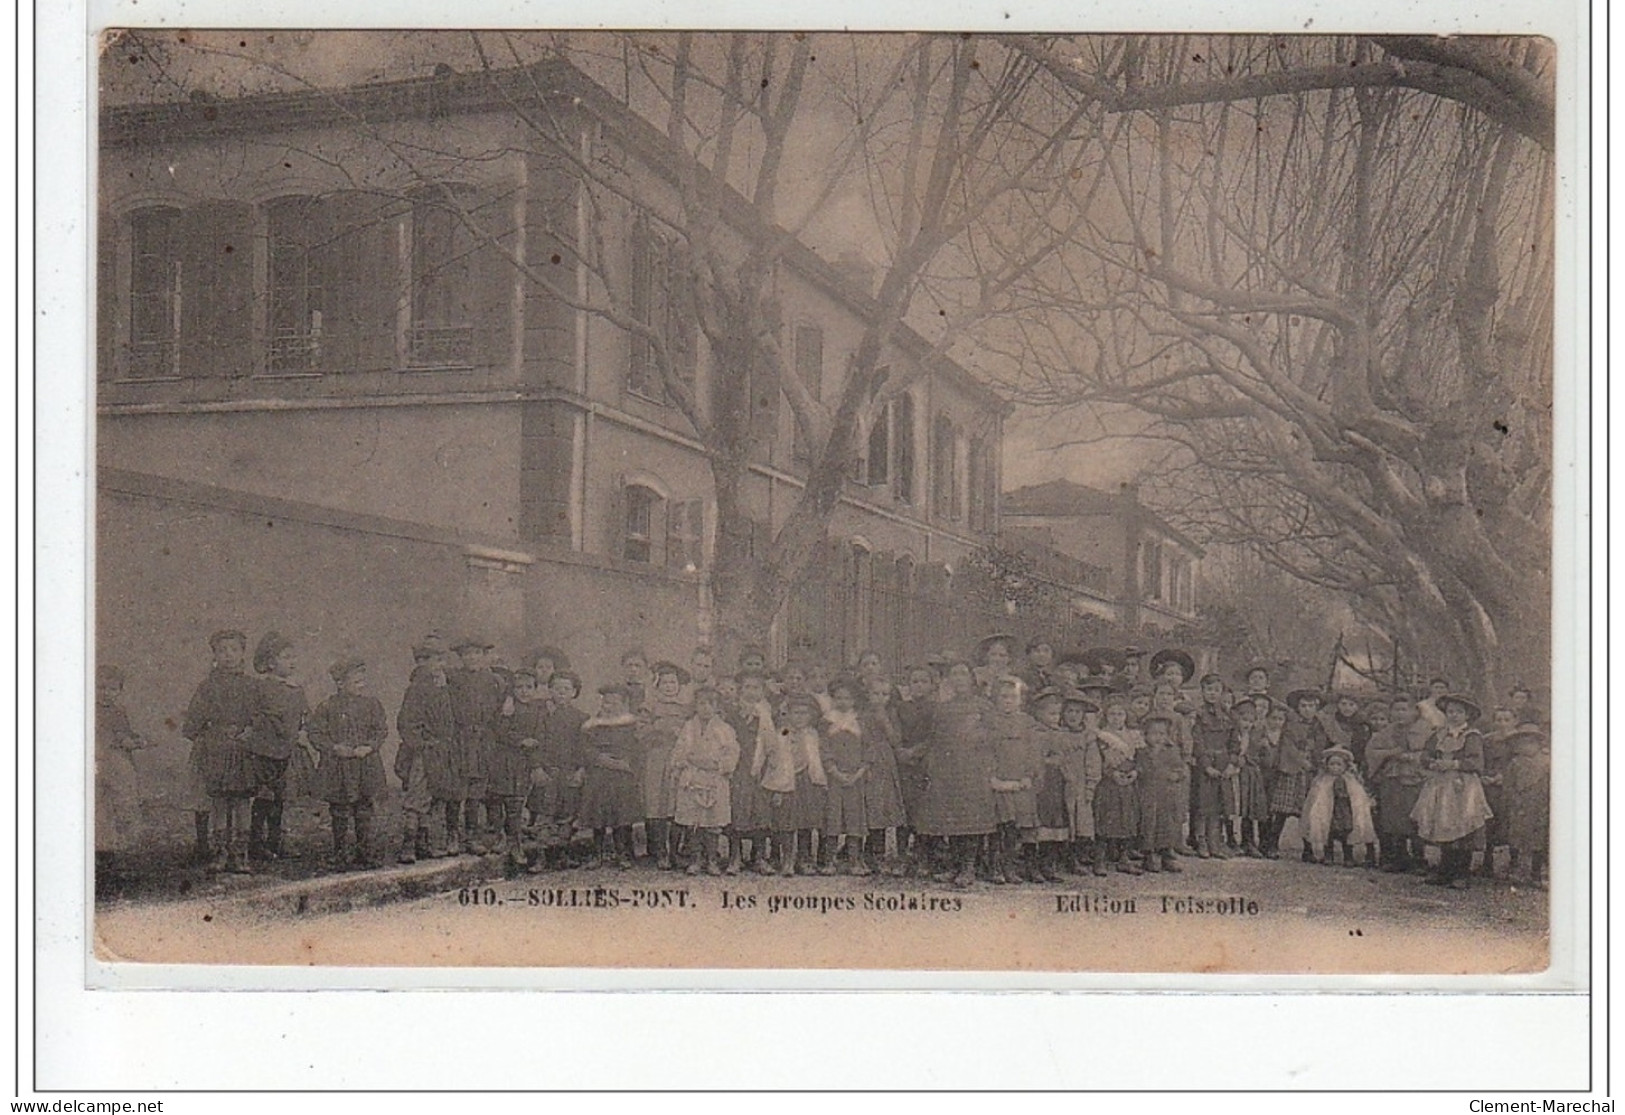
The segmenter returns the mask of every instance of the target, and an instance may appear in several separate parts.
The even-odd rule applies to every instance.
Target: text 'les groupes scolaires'
[[[457,891],[458,906],[561,910],[690,910],[707,908],[775,914],[791,912],[824,915],[845,912],[906,913],[962,913],[974,906],[962,896],[910,891],[870,891],[854,894],[819,894],[723,891],[702,895],[685,888],[556,887],[530,888],[515,892],[489,887],[470,887]],[[1153,895],[1117,895],[1076,892],[1045,894],[1040,908],[1058,914],[1256,917],[1262,912],[1259,901],[1241,896]]]

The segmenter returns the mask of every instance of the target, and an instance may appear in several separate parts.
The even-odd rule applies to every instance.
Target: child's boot
[[[330,806],[331,851],[329,858],[329,869],[336,871],[344,871],[348,866],[347,841],[349,817],[346,811],[338,806]]]
[[[735,876],[740,874],[743,868],[742,839],[738,834],[729,836],[729,853],[725,871],[726,875]]]
[[[1098,838],[1094,843],[1092,861],[1089,866],[1089,873],[1094,877],[1103,877],[1108,874],[1107,859],[1107,841]]]
[[[1184,870],[1169,849],[1164,849],[1162,853],[1162,871],[1172,873],[1180,873]]]
[[[382,866],[373,851],[371,837],[372,812],[369,806],[365,809],[357,807],[354,814],[354,831],[355,845],[353,853],[353,861],[356,866],[363,869],[371,869]]]
[[[792,831],[775,837],[778,844],[780,857],[779,874],[782,878],[796,875],[797,865],[796,861],[798,840],[796,833]]]
[[[418,861],[419,854],[415,831],[412,818],[408,816],[399,851],[395,861],[399,864],[412,864]]]
[[[246,833],[233,833],[227,852],[226,869],[231,874],[252,874],[253,870],[247,854],[248,837]]]
[[[268,826],[268,802],[256,796],[250,802],[250,824],[247,848],[247,854],[250,860],[260,862],[267,858],[266,853],[267,842],[265,833]]]
[[[861,837],[848,837],[849,874],[860,877],[872,875],[872,870],[866,861],[865,850],[866,840]]]

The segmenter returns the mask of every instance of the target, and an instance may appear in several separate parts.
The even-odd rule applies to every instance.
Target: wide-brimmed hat
[[[1001,632],[989,635],[977,641],[973,653],[973,658],[977,665],[985,665],[987,655],[994,644],[1001,642],[1007,644],[1007,649],[1013,652],[1016,642],[1016,635]]]
[[[1467,712],[1469,723],[1478,720],[1482,714],[1482,710],[1478,703],[1468,696],[1458,693],[1446,693],[1438,698],[1434,703],[1443,713],[1447,705],[1453,704],[1463,707]]]
[[[1520,738],[1533,738],[1545,743],[1548,737],[1543,727],[1538,724],[1526,722],[1518,725],[1506,738],[1505,742],[1509,743]]]
[[[1054,686],[1044,686],[1033,693],[1030,698],[1032,704],[1036,705],[1046,700],[1053,699],[1064,699],[1063,693]]]
[[[1098,713],[1102,712],[1102,704],[1093,699],[1081,689],[1070,689],[1063,696],[1063,703],[1081,705],[1086,711]]]
[[[1332,757],[1342,757],[1350,767],[1355,765],[1355,757],[1349,749],[1339,746],[1333,746],[1322,751],[1320,759],[1323,766]]]
[[[1172,714],[1164,712],[1152,712],[1140,719],[1139,726],[1142,731],[1152,723],[1159,722],[1167,724],[1172,732],[1176,721]]]
[[[625,684],[619,683],[608,683],[598,687],[597,692],[602,696],[617,695],[630,699],[632,696],[630,689]]]
[[[352,673],[366,668],[366,663],[361,657],[354,655],[349,655],[341,658],[330,665],[328,672],[336,683],[341,683]]]
[[[1291,711],[1296,711],[1298,705],[1303,698],[1312,697],[1322,706],[1326,703],[1324,694],[1316,688],[1301,688],[1289,692],[1286,699],[1286,705]]]
[[[1189,683],[1196,673],[1196,665],[1191,655],[1179,648],[1166,648],[1153,655],[1150,661],[1150,670],[1153,675],[1159,675],[1169,662],[1179,664],[1184,683]]]
[[[293,646],[292,641],[275,631],[268,631],[262,637],[254,650],[253,659],[253,667],[257,673],[268,673],[276,659],[286,650]]]
[[[1110,684],[1098,679],[1092,680],[1084,679],[1075,688],[1077,692],[1090,699],[1096,700],[1097,703],[1102,702],[1116,691]]]
[[[1114,672],[1122,668],[1126,659],[1124,652],[1110,647],[1093,647],[1082,651],[1081,660],[1092,673],[1102,674],[1108,672]]]
[[[688,671],[680,665],[672,661],[663,659],[652,664],[649,668],[649,676],[657,681],[662,675],[671,674],[676,676],[680,685],[688,685],[691,676]]]

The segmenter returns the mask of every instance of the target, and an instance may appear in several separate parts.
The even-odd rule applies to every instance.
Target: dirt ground
[[[274,877],[224,881],[188,871],[189,887],[154,874],[148,887],[97,905],[97,953],[109,960],[235,964],[717,968],[872,968],[1105,972],[1464,973],[1541,971],[1548,963],[1548,893],[1502,881],[1481,882],[1466,892],[1431,887],[1419,876],[1279,861],[1182,859],[1180,875],[1072,877],[1059,884],[996,886],[982,881],[964,892],[920,880],[879,877],[699,877],[649,870],[578,870],[512,877],[419,899],[314,916],[267,915],[240,901],[244,889],[269,885]],[[314,860],[278,866],[278,875],[310,874]]]

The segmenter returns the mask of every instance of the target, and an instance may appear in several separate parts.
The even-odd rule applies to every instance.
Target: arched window
[[[903,392],[892,401],[892,417],[895,466],[892,477],[893,492],[899,502],[912,505],[915,501],[914,486],[915,464],[915,450],[914,409],[912,396],[907,392]]]
[[[650,487],[634,483],[627,486],[623,491],[624,519],[622,557],[629,561],[652,564],[654,558],[654,524],[659,521],[658,514],[662,500],[660,494]]]
[[[474,261],[481,246],[469,226],[472,211],[477,204],[475,188],[464,184],[442,183],[418,192],[413,198],[411,220],[411,327],[408,337],[408,364],[413,367],[458,367],[472,364],[474,324],[473,298],[478,289]]]

